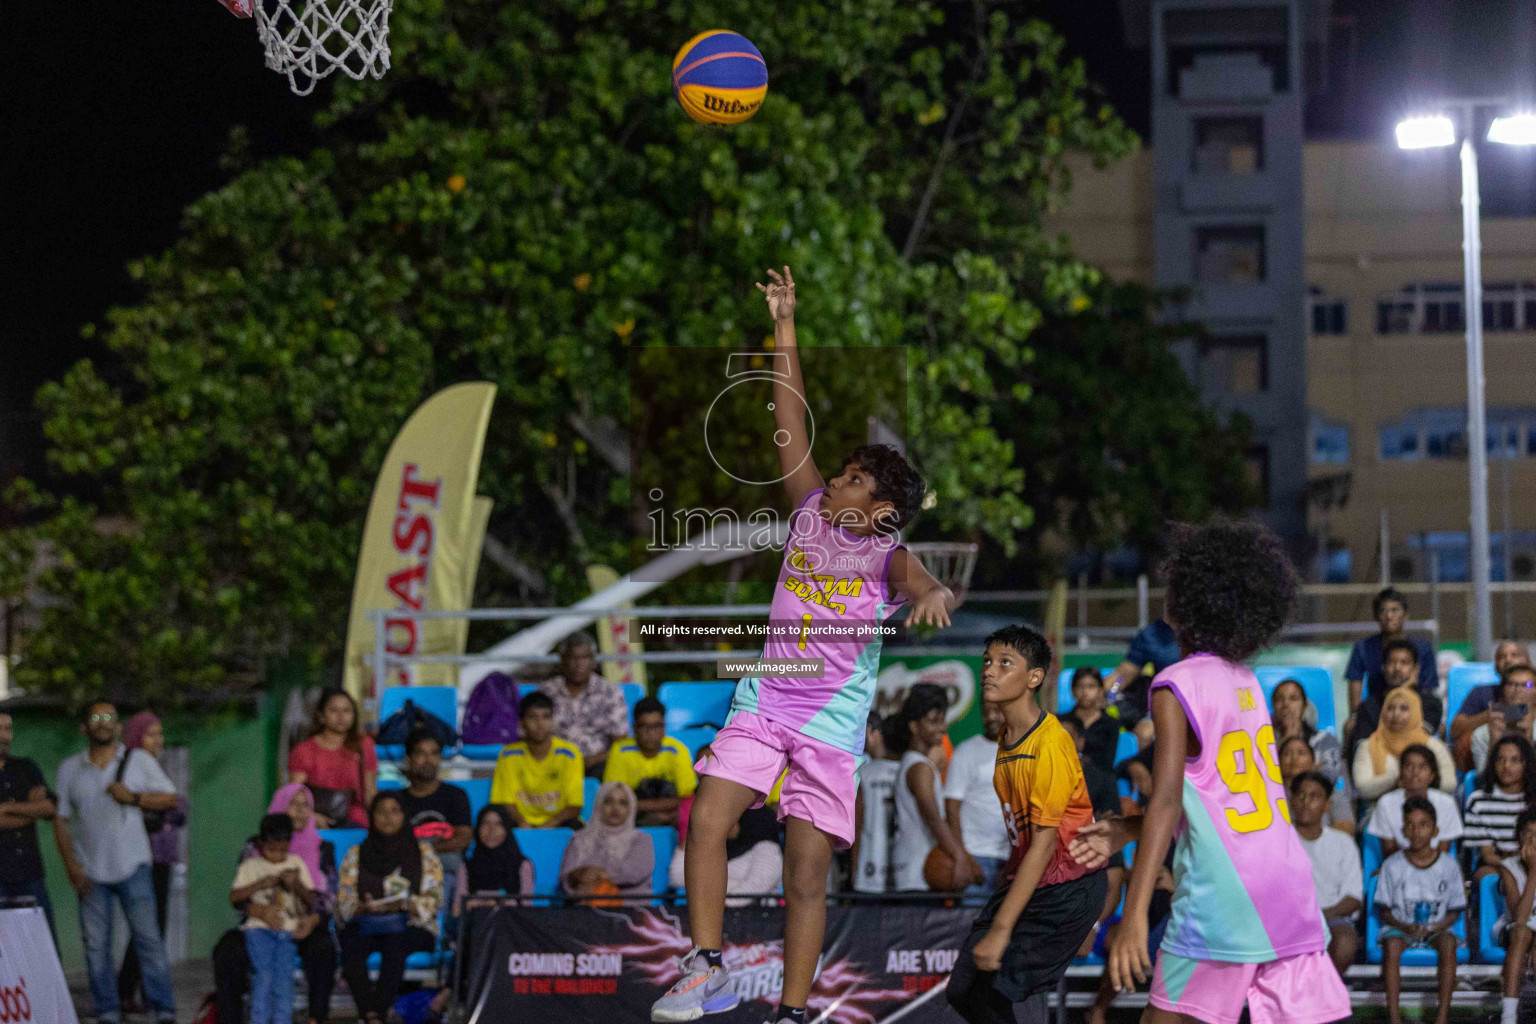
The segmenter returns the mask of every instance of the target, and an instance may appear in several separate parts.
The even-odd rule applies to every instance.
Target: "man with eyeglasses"
[[[142,817],[142,810],[169,810],[176,802],[175,788],[155,759],[146,752],[127,752],[119,741],[121,725],[113,703],[100,700],[89,703],[80,717],[89,748],[63,761],[57,776],[58,804],[54,827],[59,852],[79,901],[79,919],[92,999],[100,1024],[119,1024],[122,1018],[113,953],[113,900],[122,907],[141,966],[143,990],[160,1024],[174,1024],[176,1013],[168,962],[158,927],[151,864],[151,852]]]

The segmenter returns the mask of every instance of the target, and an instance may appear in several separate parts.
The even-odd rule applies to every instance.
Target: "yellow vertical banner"
[[[633,620],[625,617],[601,617],[595,626],[601,654],[638,654],[644,651],[643,643],[630,637]],[[606,662],[601,667],[605,678],[616,683],[637,683],[643,687],[647,684],[646,667],[642,661]],[[587,570],[589,585],[595,594],[617,583],[621,576],[607,565],[592,565]]]
[[[378,680],[365,659],[375,652],[376,638],[371,612],[448,611],[468,608],[484,533],[485,521],[477,522],[477,502],[486,502],[485,517],[489,515],[488,499],[474,498],[485,435],[496,390],[494,384],[479,382],[454,385],[429,398],[411,415],[393,442],[379,472],[364,528],[350,613],[343,681],[348,691],[359,700],[371,700],[388,685],[453,685],[458,677],[454,665],[391,665],[387,679]],[[385,617],[385,649],[392,655],[462,655],[467,628],[463,619],[414,620],[398,616]]]

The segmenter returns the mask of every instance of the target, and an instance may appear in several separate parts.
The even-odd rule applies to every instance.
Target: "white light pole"
[[[1473,595],[1474,657],[1481,662],[1493,659],[1487,488],[1487,444],[1482,334],[1482,291],[1480,253],[1480,195],[1476,152],[1474,144],[1475,112],[1478,107],[1507,107],[1507,99],[1465,99],[1443,102],[1440,108],[1457,112],[1462,137],[1460,155],[1462,194],[1467,382],[1467,436],[1470,476],[1470,564]],[[1397,142],[1402,149],[1440,148],[1455,144],[1458,126],[1445,112],[1403,120],[1396,127]],[[1489,141],[1511,145],[1536,145],[1536,114],[1522,113],[1495,118],[1488,133]]]

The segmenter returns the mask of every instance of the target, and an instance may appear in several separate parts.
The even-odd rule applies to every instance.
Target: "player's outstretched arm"
[[[917,558],[911,556],[907,548],[898,546],[892,557],[890,572],[891,583],[912,607],[906,625],[913,626],[928,624],[946,628],[950,625],[950,616],[957,604],[954,593],[930,574]]]
[[[764,294],[775,325],[775,356],[783,356],[773,376],[774,411],[776,431],[786,442],[777,445],[785,486],[794,508],[798,508],[808,494],[826,485],[810,456],[809,435],[806,420],[809,405],[798,356],[794,321],[795,286],[790,269],[786,264],[782,274],[772,269],[767,270],[770,284],[757,283],[756,287]]]
[[[1068,845],[1069,852],[1076,862],[1090,869],[1102,868],[1111,856],[1139,838],[1143,818],[1139,815],[1129,817],[1114,817],[1091,823],[1081,828]]]
[[[1153,787],[1140,832],[1140,839],[1128,888],[1122,922],[1109,951],[1109,974],[1117,992],[1133,988],[1136,982],[1145,982],[1152,966],[1147,953],[1148,911],[1159,868],[1163,863],[1182,812],[1183,773],[1187,746],[1188,719],[1176,695],[1165,687],[1152,692],[1152,716],[1158,741],[1154,758]]]

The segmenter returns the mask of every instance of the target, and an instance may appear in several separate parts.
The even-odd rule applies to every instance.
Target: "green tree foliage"
[[[757,347],[772,330],[753,284],[769,265],[796,268],[801,344],[907,347],[907,428],[939,501],[920,534],[985,536],[1009,559],[1032,524],[1028,467],[1058,444],[1049,421],[1031,419],[1039,391],[1072,374],[1031,347],[1042,322],[1090,321],[1106,362],[1167,360],[1154,333],[1137,323],[1128,355],[1114,345],[1115,322],[1098,311],[1099,277],[1039,232],[1040,216],[1066,189],[1068,151],[1114,161],[1136,144],[1028,4],[975,0],[802,0],[785,6],[730,0],[398,0],[392,20],[393,69],[382,82],[339,82],[317,114],[325,147],[252,165],[188,209],[180,242],[130,268],[143,283],[143,301],[105,316],[102,359],[83,362],[40,392],[53,466],[90,500],[64,501],[34,537],[56,555],[41,584],[50,601],[19,679],[76,691],[108,684],[166,697],[214,685],[229,667],[296,650],[327,659],[340,645],[367,495],[388,442],[415,404],[449,382],[487,378],[500,386],[480,487],[496,501],[494,556],[480,576],[483,602],[568,600],[584,592],[588,561],[626,565],[631,520],[624,435],[628,352],[643,346]],[[741,30],[768,56],[772,78],[768,101],[749,123],[724,131],[691,124],[669,97],[672,52],[702,27]],[[1178,465],[1121,502],[1162,485],[1193,488],[1197,505],[1224,485]],[[1144,433],[1208,431],[1210,423],[1185,416]],[[1091,380],[1104,368],[1082,359],[1078,370]],[[1096,538],[1117,513],[1092,516]],[[817,452],[827,471],[841,453]]]

